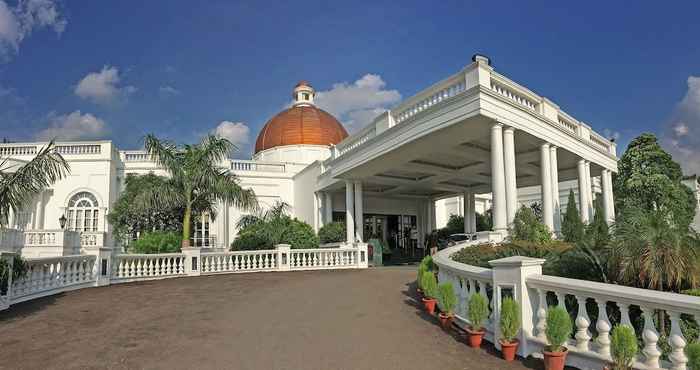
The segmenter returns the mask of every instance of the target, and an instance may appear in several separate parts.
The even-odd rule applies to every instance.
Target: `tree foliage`
[[[45,146],[41,148],[34,158],[22,166],[11,165],[8,158],[0,159],[0,227],[7,225],[10,211],[11,209],[15,214],[21,212],[26,205],[30,203],[37,194],[57,181],[65,177],[70,171],[70,167],[61,155],[57,152],[53,140]]]
[[[153,208],[142,208],[133,206],[135,198],[146,192],[155,192],[168,184],[168,178],[152,174],[142,175],[135,175],[131,174],[126,177],[124,190],[108,215],[108,219],[113,228],[113,233],[118,240],[124,243],[136,239],[138,235],[145,232],[162,231],[180,232],[182,228],[182,221],[181,216],[184,212],[184,204],[177,205],[175,204],[168,208],[157,207]]]
[[[346,235],[346,227],[344,222],[332,222],[325,225],[319,229],[318,235],[321,243],[333,243],[345,241]]]
[[[552,239],[550,230],[542,222],[538,220],[532,209],[523,205],[516,213],[512,226],[512,230],[511,235],[514,240],[520,240],[538,243],[541,244],[550,242]]]
[[[568,202],[561,228],[562,233],[565,241],[571,243],[579,242],[583,238],[584,232],[584,225],[580,217],[580,215],[576,206],[576,199],[573,190],[570,190],[568,198]]]
[[[571,335],[572,329],[572,324],[570,316],[564,307],[559,306],[549,307],[547,311],[545,333],[549,346],[549,350],[553,352],[558,352],[563,351],[563,345],[568,340]]]
[[[511,297],[504,297],[501,303],[500,318],[499,323],[503,339],[508,342],[512,342],[516,337],[521,325],[520,308],[518,302]]]
[[[231,250],[251,250],[270,249],[279,244],[289,244],[293,249],[306,248],[317,248],[319,245],[319,239],[316,235],[312,227],[306,223],[295,218],[294,219],[287,215],[288,205],[283,202],[278,202],[268,210],[263,212],[259,211],[240,220],[238,226],[240,227],[238,235],[231,245]]]
[[[245,189],[241,186],[238,178],[226,168],[220,166],[235,147],[231,142],[224,138],[211,135],[205,137],[197,144],[178,146],[174,143],[166,140],[161,140],[152,135],[146,135],[145,140],[145,148],[151,157],[171,175],[161,188],[142,192],[134,198],[134,206],[139,210],[158,208],[168,209],[184,206],[182,218],[182,246],[189,246],[193,215],[208,213],[214,218],[216,214],[216,204],[221,201],[245,211],[255,211],[258,206],[256,197],[252,189]]]
[[[434,274],[432,272],[422,273],[421,284],[425,297],[436,299],[438,295],[438,290],[437,281]]]
[[[492,210],[488,208],[483,214],[476,212],[476,228],[477,232],[482,231],[488,231],[492,230],[492,224],[493,226],[492,217]]]
[[[670,222],[682,229],[687,228],[692,222],[695,212],[696,202],[690,189],[682,183],[682,171],[680,165],[672,160],[672,156],[661,148],[655,135],[648,133],[644,133],[632,141],[618,163],[618,173],[613,182],[615,196],[616,208],[621,211],[634,208],[646,211],[659,210],[666,212]]]
[[[615,366],[615,370],[625,370],[632,369],[632,363],[638,351],[637,337],[634,331],[630,326],[624,325],[616,325],[611,332],[611,343],[610,350]]]
[[[468,316],[470,323],[471,329],[477,331],[482,329],[484,324],[488,317],[489,313],[488,300],[481,294],[472,294],[468,302]]]
[[[133,253],[142,254],[176,253],[181,251],[181,237],[179,233],[173,232],[156,231],[154,232],[147,232],[140,236],[140,238],[129,245],[129,252]]]
[[[452,284],[448,282],[439,284],[438,289],[438,306],[442,312],[447,314],[452,315],[457,302],[457,298],[454,292],[454,288]]]
[[[446,227],[448,235],[463,233],[464,231],[464,217],[459,215],[450,214]]]

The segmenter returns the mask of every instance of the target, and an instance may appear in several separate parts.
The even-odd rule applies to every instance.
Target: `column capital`
[[[539,146],[543,149],[548,149],[550,148],[550,144],[547,142],[543,143]]]
[[[517,130],[514,127],[510,126],[506,126],[504,125],[503,127],[504,133],[513,134]]]

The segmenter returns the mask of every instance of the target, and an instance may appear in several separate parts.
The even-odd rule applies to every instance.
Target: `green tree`
[[[41,148],[34,158],[25,164],[18,166],[11,164],[7,158],[0,160],[0,228],[8,223],[9,214],[11,209],[15,214],[21,211],[37,194],[57,181],[65,177],[70,171],[70,167],[61,155],[57,152],[53,140],[45,146]]]
[[[177,204],[167,208],[158,207],[150,208],[141,208],[133,207],[135,198],[145,192],[154,192],[168,185],[169,179],[152,174],[140,175],[131,174],[126,177],[124,190],[108,215],[108,219],[112,227],[115,238],[123,243],[136,239],[138,235],[145,232],[162,231],[182,232],[182,221],[181,216],[184,212],[184,204]]]
[[[156,231],[154,232],[145,232],[140,238],[129,245],[130,252],[135,253],[147,254],[170,253],[175,253],[180,252],[181,240],[179,233],[171,232]]]
[[[562,223],[561,229],[565,242],[575,243],[581,240],[584,234],[584,225],[580,217],[580,215],[577,209],[575,196],[573,190],[570,190],[568,198],[568,202],[565,214]]]
[[[690,225],[694,216],[696,204],[692,191],[682,183],[682,171],[680,165],[672,160],[672,156],[661,148],[655,135],[648,133],[644,133],[633,140],[618,162],[618,173],[614,178],[613,184],[615,196],[616,207],[619,212],[626,209],[635,208],[647,211],[656,210],[663,210],[674,217],[670,220],[682,229]]]
[[[319,229],[318,235],[321,243],[330,243],[341,242],[345,240],[346,236],[346,228],[345,223],[341,222],[332,222],[325,225]]]
[[[483,214],[476,212],[476,231],[488,231],[492,230],[492,210],[488,208]]]
[[[279,244],[289,244],[293,249],[304,248],[317,248],[320,242],[312,227],[303,221],[291,218],[288,214],[289,205],[283,202],[278,202],[268,210],[263,212],[259,211],[240,219],[237,225],[240,230],[238,235],[231,245],[231,250],[249,250],[270,249]]]
[[[226,139],[211,135],[204,138],[198,144],[178,146],[172,142],[160,139],[148,134],[145,138],[145,148],[151,157],[171,175],[161,188],[146,190],[134,198],[134,206],[140,210],[152,209],[156,207],[169,208],[183,206],[182,223],[182,247],[190,246],[191,228],[193,214],[209,213],[214,219],[217,202],[225,202],[244,211],[255,211],[258,206],[256,197],[252,189],[245,189],[240,186],[239,179],[227,169],[219,166],[236,146]]]
[[[551,241],[551,231],[541,222],[537,218],[531,208],[527,207],[523,205],[516,213],[512,226],[512,233],[511,233],[513,240],[521,240],[543,244]]]
[[[449,217],[446,227],[447,231],[449,235],[456,234],[464,232],[464,217],[459,215],[451,214]]]

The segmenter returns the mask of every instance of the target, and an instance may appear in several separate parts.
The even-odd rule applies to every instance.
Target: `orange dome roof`
[[[267,122],[257,137],[255,148],[255,153],[268,149],[280,146],[305,144],[316,145],[324,145],[337,144],[349,135],[343,126],[329,113],[312,105],[298,105],[279,113]]]

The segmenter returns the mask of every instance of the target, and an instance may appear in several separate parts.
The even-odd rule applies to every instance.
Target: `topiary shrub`
[[[616,325],[611,332],[611,355],[614,362],[614,370],[628,370],[632,369],[632,362],[636,355],[638,350],[637,339],[634,330],[630,327],[626,325]]]
[[[319,229],[318,234],[321,243],[332,243],[341,242],[345,241],[346,235],[346,227],[345,223],[339,222],[332,222],[325,225]]]
[[[531,208],[526,207],[523,205],[516,213],[512,226],[512,240],[521,240],[543,244],[552,241],[551,232],[535,215]]]
[[[469,309],[468,316],[472,330],[476,331],[480,331],[483,329],[483,325],[487,318],[488,318],[489,312],[488,302],[486,298],[480,294],[472,294],[469,300],[468,305]]]
[[[155,231],[155,232],[144,233],[139,239],[131,243],[128,247],[129,252],[133,253],[142,254],[174,253],[180,252],[182,238],[180,233]]]
[[[700,343],[695,342],[686,346],[685,350],[688,358],[688,362],[687,365],[689,370],[700,370]]]
[[[582,240],[584,234],[585,226],[582,221],[578,210],[576,206],[576,199],[573,190],[570,190],[568,198],[567,208],[562,221],[561,230],[564,237],[564,241],[571,243],[576,243]]]
[[[433,273],[423,273],[422,276],[422,288],[425,296],[429,298],[436,299],[438,295],[438,291],[437,282],[435,277]]]
[[[511,297],[505,297],[501,303],[500,320],[499,324],[502,337],[505,342],[513,342],[516,337],[521,325],[520,308],[519,304]]]
[[[443,283],[438,286],[438,306],[442,312],[448,315],[452,316],[454,312],[454,308],[457,304],[457,300],[452,283],[446,282],[448,283]]]
[[[231,244],[231,250],[252,250],[271,249],[278,244],[289,244],[292,249],[297,249],[318,248],[319,244],[319,239],[314,232],[313,228],[305,222],[283,215],[267,221],[254,222],[240,230],[239,234]]]
[[[572,323],[569,315],[565,308],[558,306],[550,307],[547,311],[545,333],[549,344],[546,349],[550,352],[563,352],[565,349],[564,345],[572,333]]]

